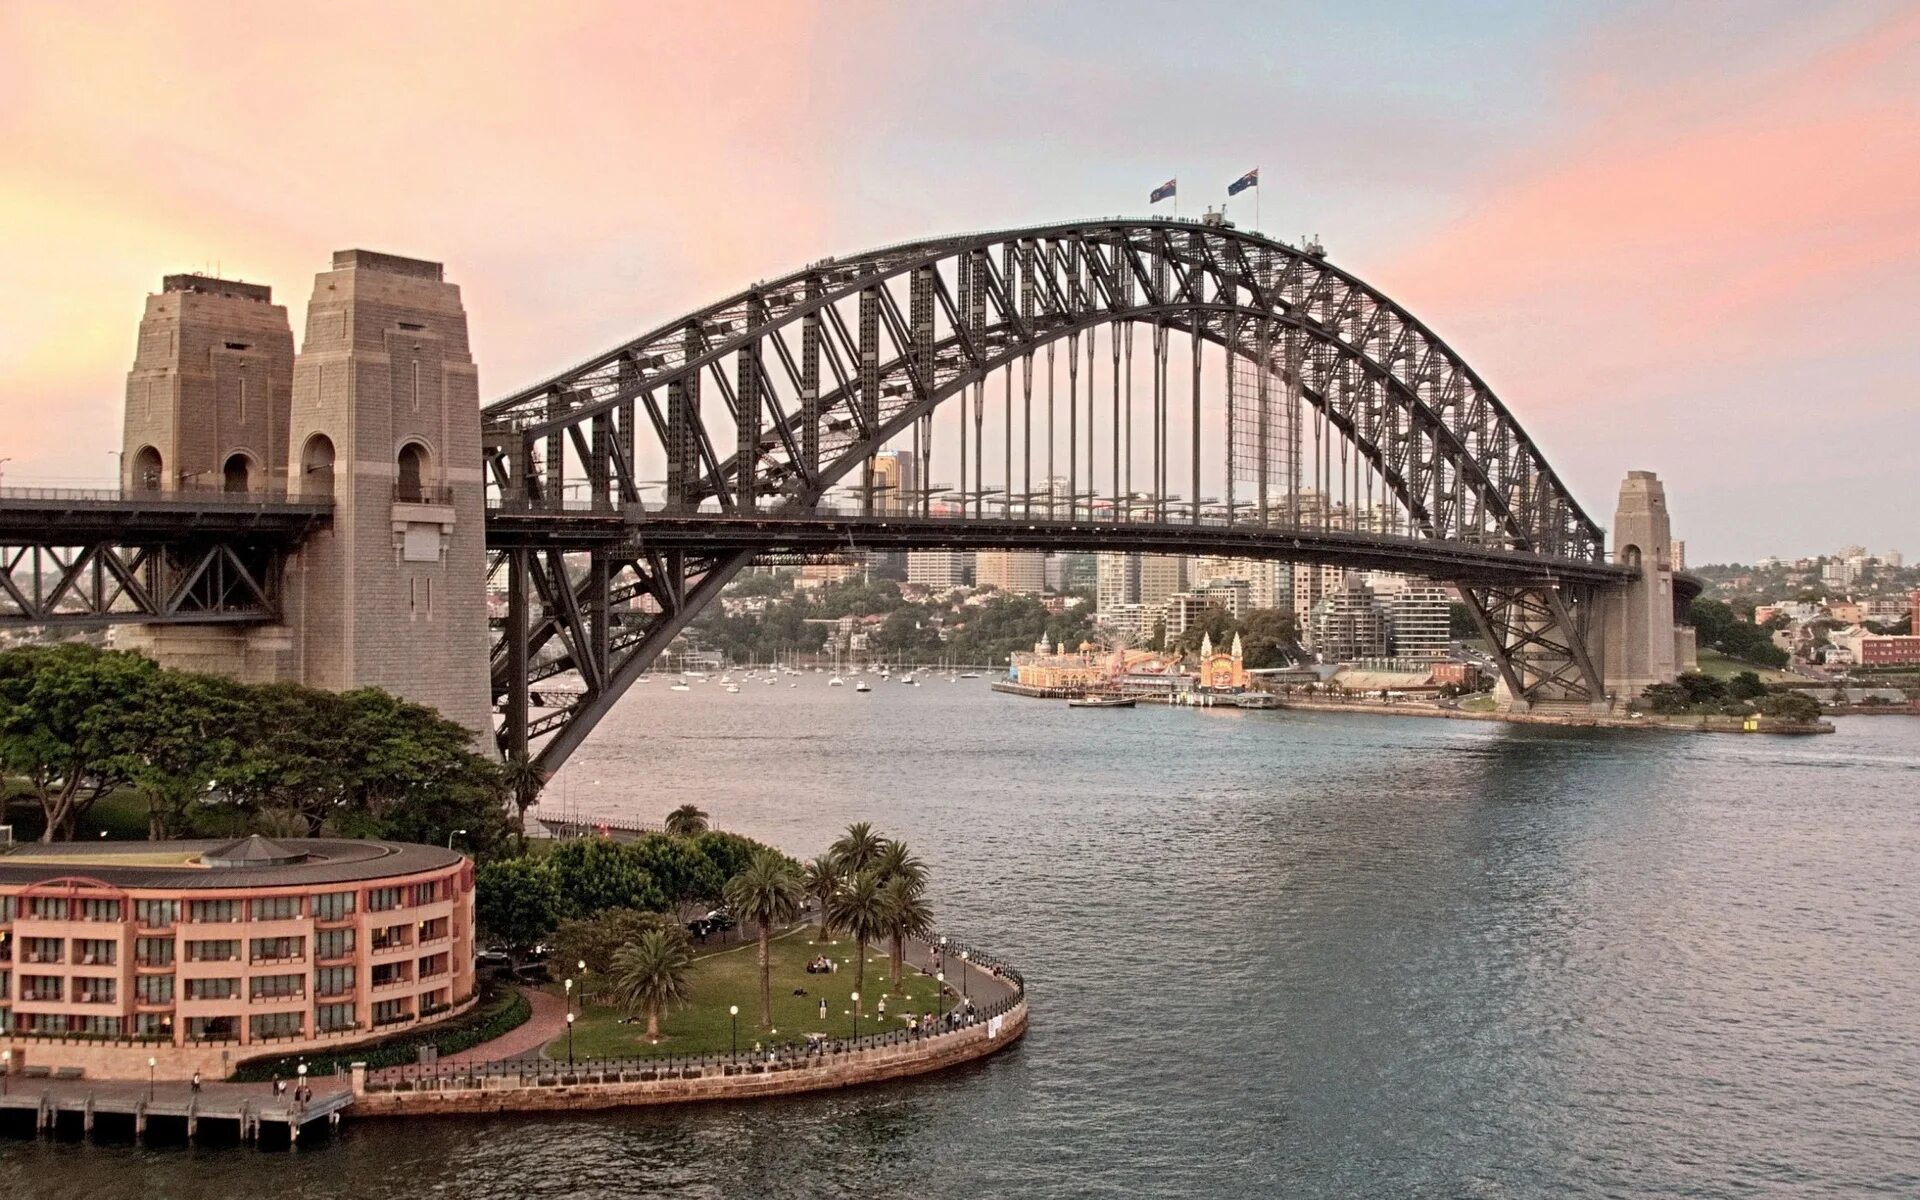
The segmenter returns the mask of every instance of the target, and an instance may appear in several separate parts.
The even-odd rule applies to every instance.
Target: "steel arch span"
[[[1599,701],[1604,690],[1587,643],[1595,590],[1627,581],[1635,571],[1606,561],[1604,537],[1509,410],[1449,346],[1406,310],[1310,248],[1299,248],[1218,222],[1113,219],[935,238],[817,262],[669,322],[483,409],[492,567],[508,598],[493,647],[493,686],[503,752],[553,770],[725,581],[757,556],[859,546],[990,546],[1218,549],[1245,557],[1382,565],[1461,583],[1510,689],[1519,700]]]

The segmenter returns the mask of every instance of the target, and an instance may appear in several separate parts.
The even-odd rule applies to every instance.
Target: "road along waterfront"
[[[799,688],[636,690],[550,790],[551,803],[647,822],[690,800],[728,827],[805,855],[857,819],[904,837],[932,868],[940,925],[974,935],[1025,971],[1035,1019],[1012,1051],[926,1079],[765,1101],[595,1113],[355,1122],[297,1152],[0,1140],[0,1179],[35,1198],[268,1194],[292,1197],[1133,1196],[1905,1196],[1920,1191],[1920,1146],[1911,1139],[1911,1097],[1920,1093],[1920,897],[1910,883],[1920,844],[1920,726],[1845,718],[1823,739],[1645,737],[1603,730],[1218,709],[1077,710],[991,694],[982,680],[855,693],[810,675]]]

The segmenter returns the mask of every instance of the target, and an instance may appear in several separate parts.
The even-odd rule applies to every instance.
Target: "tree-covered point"
[[[337,693],[288,684],[250,685],[212,676],[168,670],[137,654],[63,644],[0,651],[0,769],[10,796],[21,791],[38,807],[45,841],[72,838],[76,824],[102,796],[125,788],[146,801],[149,837],[231,836],[255,831],[280,836],[345,836],[439,843],[463,829],[461,847],[484,859],[509,835],[506,780],[499,766],[471,748],[471,733],[435,712],[373,688]]]
[[[1191,655],[1198,652],[1205,637],[1216,649],[1227,650],[1237,634],[1241,639],[1245,666],[1251,669],[1285,667],[1304,658],[1298,622],[1292,614],[1273,608],[1251,609],[1237,619],[1220,606],[1209,606],[1194,623],[1173,640],[1172,650]]]
[[[1801,722],[1817,720],[1822,712],[1819,702],[1799,691],[1770,688],[1753,672],[1741,672],[1724,681],[1697,672],[1682,673],[1673,684],[1653,684],[1644,691],[1641,702],[1649,712],[1668,715],[1699,715],[1760,716]]]
[[[1718,650],[1732,657],[1774,668],[1784,667],[1790,659],[1787,652],[1774,645],[1767,629],[1740,618],[1729,605],[1721,601],[1702,596],[1694,598],[1689,608],[1688,622],[1695,629],[1698,645]]]

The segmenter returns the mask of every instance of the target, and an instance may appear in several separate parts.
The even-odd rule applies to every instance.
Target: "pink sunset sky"
[[[1512,408],[1589,509],[1605,518],[1626,469],[1659,470],[1693,562],[1829,551],[1848,542],[1920,552],[1920,10],[1913,3],[1368,4],[1055,4],[675,3],[401,6],[340,1],[322,6],[139,3],[15,4],[0,9],[0,198],[7,286],[0,294],[0,455],[7,484],[107,482],[142,298],[169,272],[204,269],[272,284],[299,329],[307,289],[333,249],[363,246],[442,260],[465,292],[484,397],[498,396],[703,302],[820,256],[933,233],[1148,210],[1147,189],[1175,174],[1189,215],[1250,166],[1262,168],[1261,228],[1284,237],[1317,231],[1337,261],[1404,303],[1456,347]]]

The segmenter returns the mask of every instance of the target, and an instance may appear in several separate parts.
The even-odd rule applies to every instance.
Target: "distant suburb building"
[[[162,1078],[183,1078],[197,1071],[216,1080],[245,1058],[334,1048],[440,1019],[470,1002],[475,993],[473,864],[459,853],[433,846],[341,839],[267,839],[256,836],[239,840],[26,844],[0,855],[0,1047],[10,1051],[9,1067],[79,1068],[90,1078],[146,1079],[151,1055]]]

